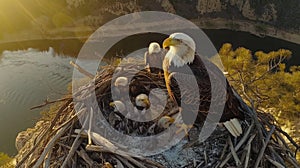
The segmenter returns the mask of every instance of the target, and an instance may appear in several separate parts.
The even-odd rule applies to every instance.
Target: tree
[[[252,101],[256,109],[267,112],[271,112],[278,121],[281,126],[294,137],[296,141],[300,142],[300,139],[296,139],[300,137],[298,130],[300,126],[299,122],[300,112],[300,66],[285,67],[285,61],[293,55],[291,51],[284,49],[280,49],[277,51],[273,51],[266,53],[262,51],[258,51],[253,54],[250,50],[240,47],[234,50],[231,44],[227,43],[221,47],[219,54],[224,66],[224,70],[228,72],[227,77],[230,83],[250,106],[250,101]]]
[[[12,163],[13,159],[6,154],[1,152],[0,153],[0,167],[6,167],[7,168],[14,167]]]

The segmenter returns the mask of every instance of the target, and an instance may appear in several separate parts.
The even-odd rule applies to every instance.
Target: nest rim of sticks
[[[16,167],[39,167],[42,165],[45,167],[70,167],[77,165],[91,167],[100,167],[107,168],[116,166],[119,167],[169,167],[163,161],[159,161],[156,157],[140,157],[116,154],[109,146],[92,145],[87,135],[83,130],[77,116],[72,96],[65,96],[67,97],[54,101],[45,101],[44,104],[32,108],[39,108],[54,103],[60,103],[59,107],[51,119],[45,119],[38,122],[35,127],[29,131],[21,132],[18,136],[16,142],[22,144],[18,150],[18,154],[16,157],[17,163]],[[275,123],[275,119],[269,114],[262,112],[257,112],[253,110],[248,119],[243,122],[243,127],[244,133],[237,139],[232,139],[229,134],[220,134],[219,137],[222,141],[226,142],[218,154],[219,158],[210,164],[208,160],[209,156],[204,156],[202,161],[196,163],[195,159],[186,167],[224,167],[233,166],[256,167],[270,165],[277,167],[298,167],[300,166],[295,157],[299,147],[288,134],[281,130]],[[112,79],[111,71],[115,71],[116,67],[110,65],[102,68],[102,70],[97,74],[93,80],[95,84],[95,90],[100,88],[106,83],[111,83]],[[200,145],[194,142],[190,142],[184,147],[190,150],[195,150],[204,146],[205,144]],[[259,144],[258,149],[253,149],[254,143]],[[82,90],[77,92],[78,93],[90,87],[85,85]],[[290,143],[294,146],[294,150],[287,144]],[[159,77],[154,75],[152,78],[158,79]],[[92,78],[91,74],[85,76]],[[101,93],[106,89],[102,87]],[[77,69],[82,68],[77,65]],[[161,81],[160,85],[165,84]],[[289,141],[288,143],[285,138]]]

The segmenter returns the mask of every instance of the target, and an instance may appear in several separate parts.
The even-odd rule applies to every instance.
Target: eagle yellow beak
[[[158,126],[163,128],[167,128],[176,121],[175,120],[175,119],[171,117],[167,116],[163,116],[163,117],[159,119],[158,124]]]
[[[174,123],[175,121],[175,119],[171,117],[170,116],[169,121],[170,123]]]
[[[150,107],[150,103],[149,99],[144,99],[143,101],[145,104],[147,109],[148,108]]]
[[[180,44],[180,42],[179,41],[172,38],[168,38],[164,40],[163,43],[163,47],[164,49],[168,47],[173,46]]]
[[[110,102],[109,105],[109,106],[114,107],[115,107],[115,103],[114,102]]]

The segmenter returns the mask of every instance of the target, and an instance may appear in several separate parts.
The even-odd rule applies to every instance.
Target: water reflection
[[[57,55],[51,47],[48,51],[39,51],[35,49],[31,49],[15,51],[4,51],[0,58],[0,138],[0,151],[11,155],[16,154],[16,151],[14,145],[17,133],[29,127],[33,126],[40,116],[41,109],[33,110],[28,110],[33,106],[40,104],[47,98],[52,99],[59,98],[65,94],[67,86],[71,81],[73,69],[69,62],[76,59],[68,56]],[[85,63],[90,64],[94,61],[88,61]]]

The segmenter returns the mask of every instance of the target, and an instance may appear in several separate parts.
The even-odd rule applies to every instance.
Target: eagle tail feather
[[[237,118],[234,118],[230,120],[223,123],[223,124],[230,133],[232,136],[236,137],[240,136],[243,132],[241,125],[241,124]]]

